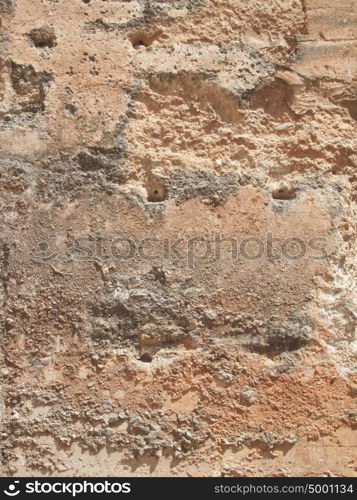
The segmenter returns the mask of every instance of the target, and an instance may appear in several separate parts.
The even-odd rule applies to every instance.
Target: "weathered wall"
[[[261,2],[254,0],[0,0],[0,67],[1,313],[2,473],[16,475],[352,475],[356,473],[357,378],[355,233],[357,0],[272,0]]]

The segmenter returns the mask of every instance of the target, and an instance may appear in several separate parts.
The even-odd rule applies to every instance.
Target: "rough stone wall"
[[[305,0],[0,0],[0,139],[1,243],[0,266],[1,330],[1,441],[2,475],[282,475],[354,475],[356,471],[357,380],[356,373],[356,236],[357,0]]]

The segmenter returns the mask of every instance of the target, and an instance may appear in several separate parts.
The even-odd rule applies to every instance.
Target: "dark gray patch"
[[[34,113],[43,112],[45,108],[46,87],[53,79],[52,75],[46,71],[38,72],[35,71],[32,65],[23,65],[10,61],[9,66],[10,78],[12,86],[18,97],[18,103],[19,107],[11,112],[12,113],[20,112],[25,113]]]
[[[9,15],[10,15],[13,13],[14,9],[14,4],[13,0],[0,0],[0,14]]]
[[[223,204],[229,196],[237,193],[239,189],[240,185],[239,179],[236,175],[228,173],[224,175],[218,175],[205,169],[196,170],[192,169],[174,168],[170,173],[170,177],[163,180],[167,193],[167,198],[171,198],[180,201],[184,201],[193,198],[199,197],[204,200],[213,205]]]
[[[265,334],[252,334],[246,342],[243,339],[243,343],[250,351],[273,356],[286,352],[295,351],[309,344],[313,337],[313,327],[310,320],[303,316],[296,314],[280,326],[270,326]]]

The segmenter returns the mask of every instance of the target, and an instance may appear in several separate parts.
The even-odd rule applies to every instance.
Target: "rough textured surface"
[[[13,475],[328,475],[356,475],[357,375],[355,240],[356,236],[357,2],[321,0],[154,0],[0,0],[0,148],[1,234],[0,273],[1,325],[1,443],[2,473]],[[235,242],[249,238],[249,244],[236,255]],[[265,252],[257,256],[254,246],[264,242]],[[287,247],[289,237],[301,246]],[[309,251],[300,255],[302,241]]]

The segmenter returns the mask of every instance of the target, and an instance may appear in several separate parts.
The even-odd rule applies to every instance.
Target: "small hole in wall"
[[[141,47],[145,47],[149,46],[143,41],[145,40],[140,39],[138,40],[137,40],[133,42],[132,43],[134,48],[137,49]]]
[[[341,101],[340,103],[343,107],[347,109],[351,117],[355,120],[357,120],[357,100],[343,100],[345,101]]]
[[[276,200],[291,200],[296,198],[296,189],[291,189],[284,187],[272,192],[272,198]]]
[[[148,34],[146,34],[142,32],[139,32],[132,34],[129,38],[131,42],[134,49],[139,49],[143,47],[147,47],[149,46],[151,41],[147,35]]]
[[[151,363],[152,361],[152,356],[148,353],[144,353],[140,356],[139,360],[146,363]]]
[[[152,175],[148,175],[146,181],[147,200],[150,202],[161,202],[165,200],[167,195],[165,186],[160,179]]]
[[[154,189],[150,188],[152,187],[147,187],[147,200],[150,202],[160,202],[164,201],[166,197],[165,189],[162,185],[162,187]]]
[[[33,45],[37,48],[52,48],[56,46],[56,36],[53,27],[46,25],[42,26],[42,27],[34,29],[27,34],[29,38]]]
[[[142,31],[138,32],[136,32],[130,35],[129,38],[132,44],[132,45],[135,49],[139,49],[143,47],[149,47],[157,39],[159,35],[157,33],[155,34],[149,34]]]

